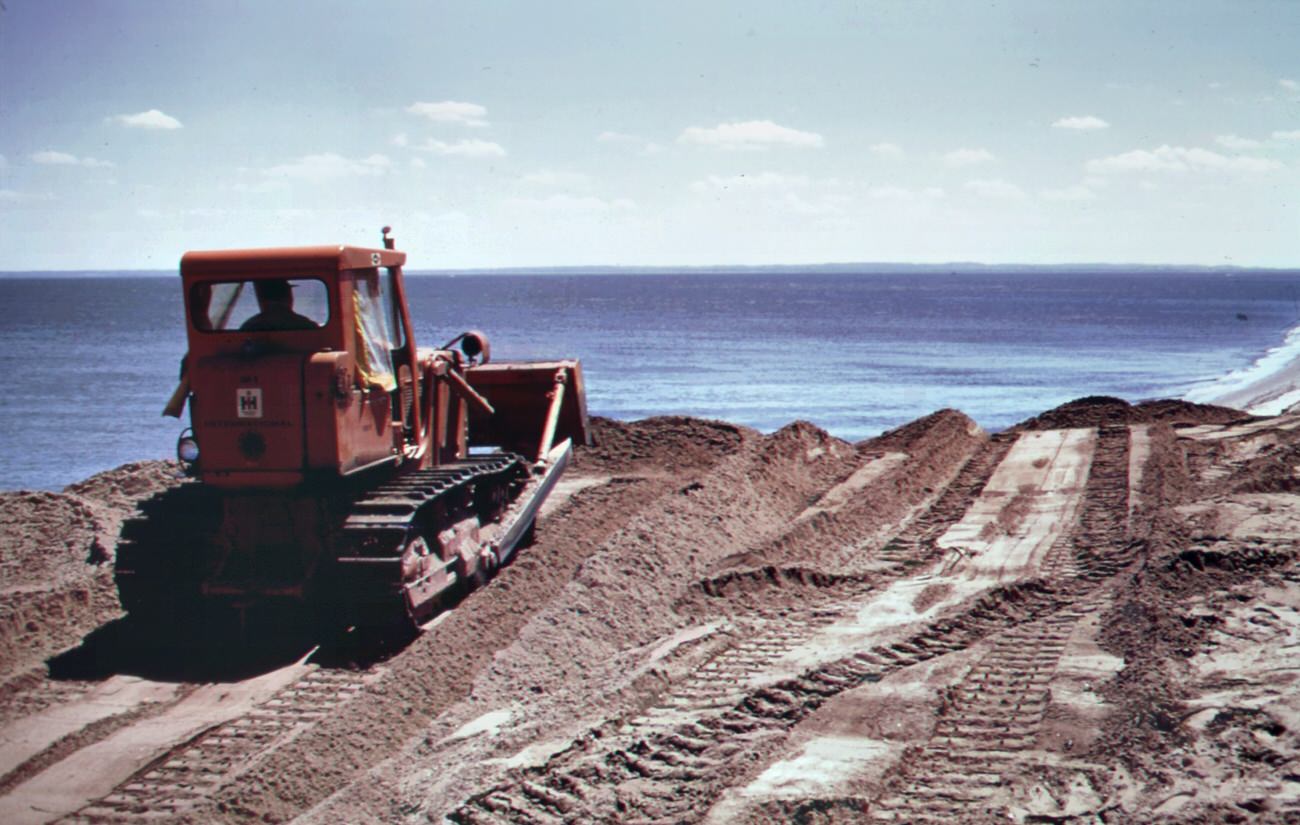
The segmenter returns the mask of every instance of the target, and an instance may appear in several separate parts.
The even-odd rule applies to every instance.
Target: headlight
[[[182,463],[191,464],[197,462],[199,455],[199,446],[196,440],[191,436],[183,436],[178,440],[177,447],[177,457]]]

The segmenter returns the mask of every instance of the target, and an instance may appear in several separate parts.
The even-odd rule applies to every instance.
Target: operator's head
[[[293,291],[287,280],[282,279],[255,281],[255,293],[260,307],[264,310],[268,307],[275,305],[283,306],[292,308],[293,302]]]

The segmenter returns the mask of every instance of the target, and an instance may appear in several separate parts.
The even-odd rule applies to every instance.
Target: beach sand
[[[716,822],[1284,822],[1300,820],[1300,497],[1300,413],[1256,418],[1222,406],[1085,397],[990,436],[959,411],[945,410],[854,445],[801,421],[768,435],[722,422],[683,418],[594,422],[598,446],[581,450],[560,497],[549,504],[534,546],[406,647],[376,656],[334,651],[221,678],[161,677],[120,632],[110,575],[116,525],[138,500],[177,481],[164,461],[123,467],[57,493],[0,493],[7,587],[0,592],[0,805],[18,821],[47,822],[70,810],[78,822]],[[1295,393],[1295,374],[1259,385],[1239,406],[1262,409]],[[92,756],[100,767],[92,782],[55,781]]]

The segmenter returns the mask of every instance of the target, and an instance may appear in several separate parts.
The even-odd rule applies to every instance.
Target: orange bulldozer
[[[487,338],[479,331],[464,332],[439,349],[417,348],[403,275],[406,254],[397,250],[386,226],[381,249],[335,246],[191,252],[180,261],[189,346],[179,386],[163,414],[180,417],[188,401],[190,426],[178,440],[177,454],[192,479],[143,503],[139,514],[123,525],[114,574],[122,604],[134,620],[161,625],[183,622],[203,610],[234,610],[245,621],[249,611],[286,604],[303,607],[319,619],[344,626],[417,628],[449,601],[486,580],[531,538],[538,510],[571,459],[574,445],[590,443],[581,366],[573,359],[532,362],[492,362]]]

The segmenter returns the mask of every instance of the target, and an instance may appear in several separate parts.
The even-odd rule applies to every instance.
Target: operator
[[[310,319],[293,311],[293,294],[292,287],[288,281],[283,279],[254,281],[255,292],[260,311],[245,321],[240,327],[240,331],[271,331],[317,329],[318,325]]]

